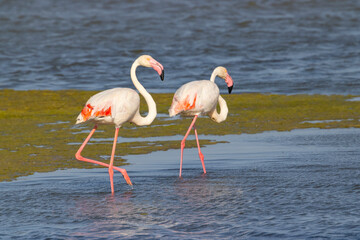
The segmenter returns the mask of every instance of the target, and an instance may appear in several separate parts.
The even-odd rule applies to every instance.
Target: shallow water
[[[235,82],[234,92],[262,92],[285,93],[359,94],[360,84],[360,1],[299,0],[191,1],[158,1],[152,0],[146,1],[82,0],[61,2],[54,0],[33,0],[23,1],[1,0],[0,5],[0,88],[27,89],[65,89],[100,90],[115,87],[133,87],[129,77],[130,66],[137,56],[149,53],[165,66],[165,82],[161,82],[154,71],[142,69],[138,71],[139,78],[150,92],[172,92],[185,82],[197,79],[209,79],[212,70],[219,65],[227,67]],[[219,87],[226,93],[226,85],[218,80]]]
[[[359,139],[360,129],[336,129],[330,130],[308,129],[288,132],[268,132],[260,134],[246,135],[210,136],[230,142],[202,148],[208,173],[203,177],[196,149],[185,149],[183,179],[178,179],[179,157],[179,150],[171,150],[164,152],[155,152],[147,155],[127,156],[131,165],[125,167],[134,183],[133,189],[127,186],[119,173],[115,173],[115,196],[110,195],[107,169],[66,170],[39,174],[21,178],[17,181],[0,183],[0,238],[27,239],[43,239],[47,238],[70,239],[160,239],[225,239],[242,238],[246,239],[281,238],[360,239],[360,184]]]

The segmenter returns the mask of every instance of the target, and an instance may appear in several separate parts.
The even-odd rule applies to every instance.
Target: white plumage
[[[86,116],[84,114],[80,113],[77,118],[76,124],[82,123],[87,121],[91,121],[97,124],[113,124],[117,127],[121,127],[122,124],[126,122],[131,122],[136,114],[139,114],[140,98],[138,94],[135,90],[128,88],[115,88],[107,90],[98,93],[92,96],[86,103],[84,109],[89,105],[94,107],[90,115],[86,120]],[[109,114],[107,117],[106,115],[96,116],[96,112],[105,112],[110,108]]]
[[[170,117],[180,114],[184,116],[195,116],[190,126],[181,143],[181,152],[180,171],[179,176],[181,177],[182,172],[183,152],[186,139],[189,134],[191,129],[194,128],[196,140],[197,142],[199,155],[203,168],[204,173],[206,173],[203,154],[201,153],[200,146],[195,125],[195,121],[199,115],[207,115],[214,121],[220,123],[226,119],[228,112],[226,101],[220,96],[218,87],[215,83],[216,76],[223,78],[227,84],[229,92],[230,94],[233,87],[233,81],[225,68],[220,66],[220,67],[215,68],[211,76],[210,80],[200,80],[187,83],[182,86],[175,92],[169,112]],[[219,103],[220,109],[220,113],[218,113],[216,109],[217,103]]]
[[[169,114],[171,117],[179,113],[186,116],[205,115],[213,111],[216,107],[217,102],[219,95],[219,90],[218,86],[214,83],[208,80],[199,80],[187,83],[183,85],[176,91],[174,95],[172,104],[169,110]]]
[[[113,180],[113,169],[120,171],[128,184],[132,185],[129,177],[125,169],[120,168],[113,166],[115,151],[119,129],[124,122],[131,122],[140,125],[150,125],[155,118],[157,113],[156,108],[156,104],[151,96],[139,82],[136,76],[136,69],[138,66],[151,67],[158,72],[162,81],[164,77],[164,73],[163,66],[149,55],[143,55],[135,60],[131,68],[131,79],[134,85],[147,102],[149,111],[147,117],[142,117],[139,112],[140,104],[140,96],[135,90],[128,88],[116,88],[103,91],[92,96],[86,103],[83,109],[77,118],[76,124],[87,122],[90,122],[95,124],[93,129],[83,143],[75,155],[78,160],[98,164],[109,168],[109,172],[111,188],[111,192],[114,193]],[[98,124],[115,124],[115,133],[112,152],[111,155],[110,164],[82,157],[81,153],[84,148],[97,128]]]

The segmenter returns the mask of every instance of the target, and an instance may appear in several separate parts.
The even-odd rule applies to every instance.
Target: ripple
[[[119,172],[114,175],[116,193],[112,196],[109,192],[107,169],[65,170],[48,173],[37,173],[33,176],[23,177],[16,181],[7,183],[0,183],[0,193],[4,198],[0,205],[0,219],[5,217],[2,227],[8,230],[1,237],[10,238],[22,232],[21,238],[41,238],[48,236],[63,238],[123,238],[127,239],[142,238],[184,238],[189,239],[206,238],[231,239],[235,236],[246,238],[326,238],[336,236],[340,238],[353,239],[360,234],[357,228],[360,210],[357,203],[360,183],[358,176],[359,162],[358,129],[334,129],[330,130],[309,129],[286,132],[267,132],[260,134],[247,134],[222,136],[228,143],[203,148],[208,173],[203,176],[196,149],[184,149],[183,179],[178,179],[179,150],[160,151],[145,155],[126,156],[130,165],[125,166],[135,186],[129,189]]]
[[[153,81],[153,75],[143,74],[141,79],[152,92],[172,92],[186,82],[197,79],[208,79],[215,65],[225,65],[239,86],[233,92],[266,92],[292,94],[297,93],[359,94],[357,79],[360,73],[356,67],[359,45],[358,41],[351,41],[359,35],[358,25],[360,13],[358,4],[350,1],[346,3],[318,1],[314,2],[304,1],[282,1],[278,2],[248,1],[240,2],[224,1],[220,4],[186,1],[181,3],[169,2],[162,4],[152,1],[141,3],[130,1],[123,4],[109,0],[104,3],[78,1],[63,6],[55,1],[45,2],[36,0],[28,4],[20,4],[10,1],[1,1],[2,10],[0,38],[5,45],[1,50],[2,54],[12,60],[1,63],[3,71],[0,81],[0,88],[11,88],[20,90],[35,89],[49,89],[53,90],[74,88],[88,90],[96,90],[117,87],[133,87],[129,77],[129,69],[134,59],[141,54],[150,54],[163,63],[168,76],[165,84],[161,86]],[[127,75],[126,81],[118,81]],[[228,14],[217,14],[224,11]]]

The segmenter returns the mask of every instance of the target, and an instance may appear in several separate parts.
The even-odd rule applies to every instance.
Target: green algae
[[[45,172],[69,168],[93,168],[98,166],[78,161],[73,156],[93,126],[80,125],[74,126],[75,119],[89,97],[97,92],[91,91],[65,90],[59,91],[34,90],[27,91],[0,90],[0,181],[6,181],[37,172]],[[235,94],[223,96],[229,106],[229,116],[225,122],[218,124],[205,117],[198,118],[197,125],[199,134],[219,135],[220,140],[214,141],[202,138],[200,142],[202,146],[223,142],[220,135],[248,133],[258,133],[271,130],[282,131],[304,128],[339,128],[360,127],[360,102],[347,100],[358,96],[329,95],[282,95],[253,93],[251,94]],[[121,129],[118,135],[124,138],[140,138],[183,135],[189,126],[191,119],[169,118],[161,115],[149,126],[140,127],[127,123]],[[119,166],[127,163],[123,157],[130,154],[144,154],[160,150],[177,149],[181,144],[177,141],[166,141],[141,139],[146,141],[119,142],[117,146],[115,165]],[[112,145],[110,141],[91,141],[82,152],[84,156],[108,162]],[[172,94],[152,94],[157,104],[158,113],[167,114],[172,98]],[[115,129],[111,126],[100,126],[92,138],[112,139]],[[141,99],[141,110],[144,114],[147,110],[145,100]],[[195,147],[197,143],[193,140],[188,140],[185,147]],[[174,161],[178,160],[178,156],[174,156]]]

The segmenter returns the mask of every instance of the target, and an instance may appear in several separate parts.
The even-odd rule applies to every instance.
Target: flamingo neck
[[[226,120],[228,112],[228,108],[225,100],[219,95],[218,100],[220,108],[220,113],[217,112],[216,107],[215,109],[211,114],[210,116],[212,120],[219,123]]]
[[[140,83],[137,78],[136,74],[136,70],[139,65],[140,67],[140,65],[137,59],[133,64],[131,68],[131,79],[134,85],[139,92],[144,98],[148,106],[148,113],[146,117],[139,116],[136,120],[134,118],[134,123],[138,125],[148,125],[152,123],[155,118],[157,114],[156,104],[152,97]]]
[[[215,82],[215,78],[219,75],[218,74],[217,68],[215,68],[211,75],[210,80],[211,82]]]
[[[220,113],[217,112],[216,107],[215,109],[210,115],[211,119],[219,123],[226,120],[228,112],[228,108],[225,100],[224,100],[219,94],[218,101],[220,108]],[[219,68],[215,68],[211,75],[210,80],[211,82],[215,82],[215,78],[218,76],[219,72]]]

